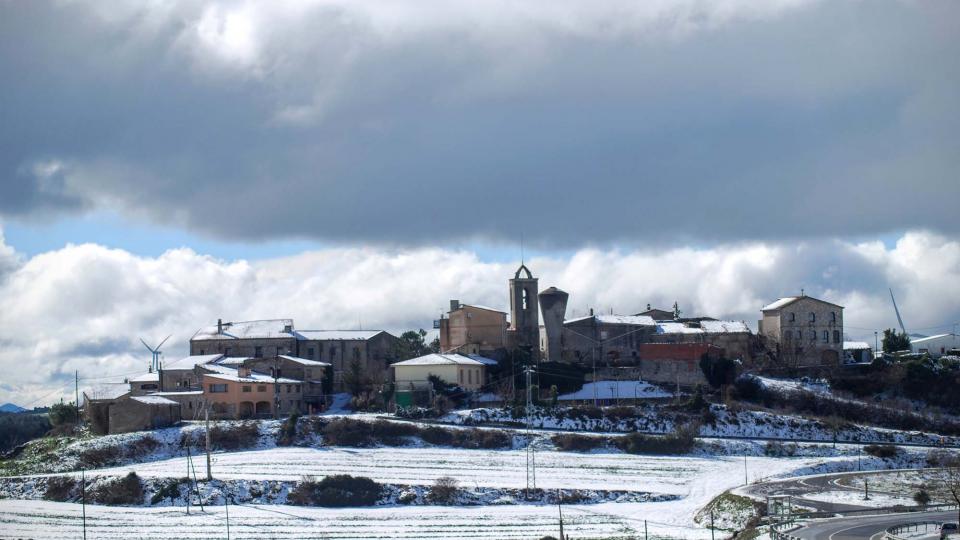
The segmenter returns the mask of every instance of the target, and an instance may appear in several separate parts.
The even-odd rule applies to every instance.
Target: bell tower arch
[[[539,319],[538,280],[525,264],[521,264],[515,273],[514,278],[509,280],[511,313],[510,333],[513,338],[513,345],[519,347],[530,347],[535,359],[539,356]]]

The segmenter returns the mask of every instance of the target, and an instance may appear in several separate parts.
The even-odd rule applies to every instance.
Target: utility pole
[[[207,473],[206,478],[208,482],[212,480],[211,463],[211,440],[209,416],[209,409],[204,406],[205,420],[205,436],[206,458],[206,471]]]
[[[186,462],[187,468],[187,479],[189,480],[191,471],[190,464],[190,453],[189,444],[190,444],[189,440],[186,444],[187,458]],[[186,498],[186,502],[187,514],[190,515],[190,502],[191,492],[188,486],[188,492]]]
[[[592,366],[593,375],[592,378],[592,382],[594,397],[594,407],[598,407],[598,392],[597,385],[596,358],[596,346],[591,348]]]
[[[226,520],[226,524],[227,540],[231,539],[230,538],[229,512],[229,503],[228,494],[225,488],[224,500],[225,506]]]
[[[714,516],[714,511],[712,510],[711,510],[710,514],[710,518],[711,540],[715,540]]]
[[[279,364],[278,366],[279,357],[275,357],[274,368],[273,372],[274,378],[275,398],[274,415],[275,419],[280,419],[280,389],[278,381],[279,376]]]
[[[83,539],[86,540],[86,524],[85,501],[85,470],[81,468],[81,489],[82,511],[82,521]]]
[[[644,538],[645,540],[649,540],[648,534],[647,521],[648,520],[644,520]]]
[[[79,425],[80,421],[80,414],[79,399],[78,380],[79,382],[78,370],[75,370],[75,402],[76,420]]]
[[[745,484],[743,485],[747,485],[749,484],[748,475],[748,471],[747,456],[745,452],[744,459],[744,466],[745,480]]]
[[[535,455],[532,433],[532,422],[533,406],[531,378],[534,370],[528,365],[524,371],[526,378],[526,423],[527,441],[526,456],[527,466],[526,475],[527,483],[526,487],[527,497],[529,500],[531,490],[536,488]]]
[[[562,507],[562,492],[558,487],[557,493],[557,497],[559,517],[560,533],[559,540],[565,540],[564,530],[563,526]]]

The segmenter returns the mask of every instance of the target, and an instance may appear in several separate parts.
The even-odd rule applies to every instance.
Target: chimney
[[[238,365],[238,376],[243,377],[249,377],[251,374],[251,370],[249,367],[241,366],[243,365]]]
[[[589,310],[589,314],[592,318],[594,316],[594,312],[593,308],[590,308]]]
[[[454,311],[460,308],[460,304],[459,300],[450,300],[450,311]]]
[[[222,319],[219,319],[218,317],[217,328],[217,334],[222,334]]]

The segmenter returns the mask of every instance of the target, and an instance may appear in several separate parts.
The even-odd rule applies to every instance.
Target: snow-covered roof
[[[585,320],[593,319],[602,324],[615,324],[641,326],[655,326],[656,322],[652,317],[641,315],[626,315],[596,314],[598,315],[588,316],[565,320],[563,324],[568,324]]]
[[[948,333],[946,334],[942,334],[925,337],[923,338],[911,339],[911,344],[915,344],[924,343],[930,341],[944,339],[942,338],[957,337],[953,334]]]
[[[203,390],[192,390],[190,391],[174,391],[156,392],[152,392],[148,395],[155,396],[198,396],[203,394]]]
[[[461,303],[459,307],[470,307],[490,311],[500,313],[506,313],[504,310],[477,304],[469,304]]]
[[[250,357],[223,357],[215,362],[217,365],[226,366],[233,366],[242,365]]]
[[[761,311],[767,311],[780,309],[800,299],[809,299],[821,303],[830,305],[841,308],[844,307],[837,304],[809,296],[793,296],[781,298],[761,308]]]
[[[159,372],[149,372],[127,379],[131,383],[156,382],[159,382]]]
[[[138,402],[150,405],[177,405],[178,403],[174,401],[161,396],[153,395],[149,395],[147,396],[139,396],[131,397],[130,399]]]
[[[259,339],[290,338],[295,337],[294,333],[286,331],[293,328],[293,319],[272,319],[267,320],[228,322],[221,323],[222,333],[218,333],[217,325],[206,326],[198,330],[191,339],[191,341],[203,340],[255,338]]]
[[[300,383],[303,381],[282,377],[275,379],[269,375],[255,372],[251,372],[248,376],[239,376],[235,370],[233,373],[212,373],[204,374],[204,378],[210,378],[214,379],[227,380],[235,382],[262,382],[292,383]]]
[[[305,366],[310,366],[323,367],[330,366],[331,364],[324,362],[301,358],[293,356],[285,355],[280,355],[279,357],[298,364]]]
[[[750,329],[745,322],[741,321],[721,320],[704,320],[700,321],[701,328],[707,333],[750,333]]]
[[[858,350],[871,349],[871,347],[868,343],[860,341],[843,341],[843,350]]]
[[[102,383],[97,385],[83,389],[81,393],[84,398],[94,401],[99,400],[111,400],[120,398],[130,392],[130,387],[128,383]]]
[[[392,364],[392,366],[417,366],[440,365],[454,365],[481,366],[486,364],[481,362],[460,354],[446,354],[434,353],[412,359],[399,362]]]
[[[779,309],[791,303],[799,298],[794,296],[780,298],[764,307],[760,310],[763,311],[774,310]]]
[[[238,365],[226,365],[218,363],[214,363],[210,364],[204,364],[198,367],[204,370],[211,373],[229,374],[233,374],[237,373],[238,369]]]
[[[657,324],[657,334],[701,334],[705,332],[700,328],[686,326],[684,323],[678,322],[661,322]]]
[[[579,391],[558,396],[558,401],[573,401],[597,399],[658,398],[669,398],[673,395],[644,381],[633,380],[623,381],[602,380],[601,381],[586,383]]]
[[[383,330],[301,330],[296,332],[298,340],[368,340],[384,332]]]
[[[485,365],[498,365],[498,361],[476,354],[467,354],[469,358],[484,364]]]
[[[165,371],[174,370],[191,370],[198,365],[205,364],[217,361],[224,356],[221,354],[210,354],[206,355],[195,355],[182,358],[169,363],[162,364],[162,366]]]

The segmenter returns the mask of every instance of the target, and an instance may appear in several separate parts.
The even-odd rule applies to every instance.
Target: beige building
[[[469,391],[479,390],[484,384],[486,376],[486,363],[461,354],[431,354],[396,363],[392,365],[397,392],[424,388],[430,386],[429,379],[432,374],[449,384],[455,384]]]
[[[762,318],[758,325],[758,333],[770,342],[771,348],[775,346],[780,360],[788,367],[838,366],[843,356],[843,307],[826,301],[803,295],[781,298],[762,308]]]
[[[450,300],[450,309],[446,317],[440,320],[439,338],[441,351],[468,354],[478,354],[505,348],[508,325],[506,312],[483,306],[470,304],[462,304],[457,300]]]

